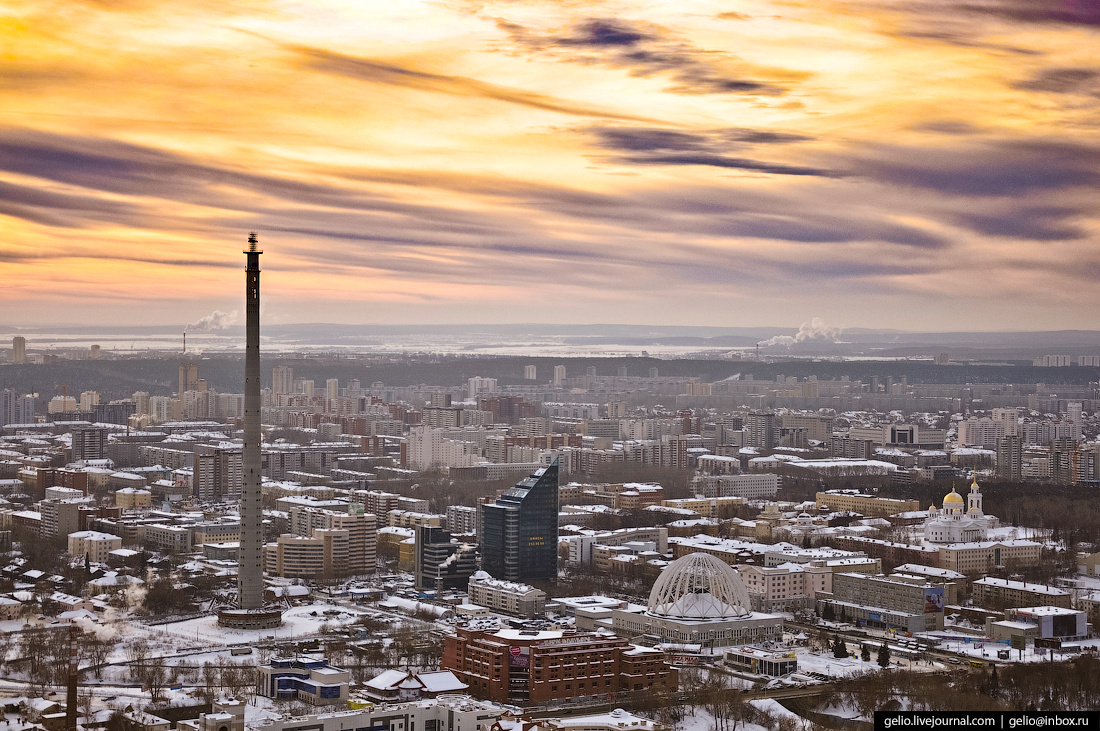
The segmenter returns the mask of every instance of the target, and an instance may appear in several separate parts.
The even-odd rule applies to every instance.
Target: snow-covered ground
[[[834,657],[832,651],[822,652],[811,651],[805,648],[799,648],[796,652],[799,673],[821,673],[832,678],[853,676],[875,671],[879,669],[873,652],[870,661],[865,662],[860,659],[859,651],[854,644],[849,644],[849,651],[855,650],[855,654],[851,657],[840,659]]]
[[[242,630],[219,627],[216,616],[209,616],[147,628],[152,637],[171,637],[198,644],[206,643],[222,646],[245,643],[250,644],[264,640],[288,640],[320,634],[322,625],[330,627],[354,623],[362,613],[360,609],[334,604],[319,603],[290,609],[283,615],[283,626],[276,629],[256,630]],[[325,616],[324,611],[336,611],[337,615]]]
[[[688,715],[674,726],[674,731],[713,731],[716,727],[714,718],[701,707],[697,707],[694,712],[694,715]],[[749,723],[738,723],[737,727],[738,731],[770,731],[765,727],[757,724]]]
[[[749,701],[749,704],[760,710],[773,716],[778,719],[779,718],[787,717],[797,721],[801,721],[801,717],[783,706],[774,699],[768,698]]]
[[[940,644],[939,649],[953,652],[988,661],[1011,662],[1031,662],[1050,661],[1050,650],[1040,648],[1037,652],[1031,644],[1023,651],[1012,649],[1007,645],[1002,643],[979,642],[967,642],[959,640],[948,640]],[[1100,637],[1071,643],[1076,646],[1096,648],[1100,651]],[[1008,661],[999,661],[997,657],[997,650],[1009,649],[1010,656]],[[1072,658],[1070,653],[1055,652],[1054,657],[1055,661],[1064,660]]]

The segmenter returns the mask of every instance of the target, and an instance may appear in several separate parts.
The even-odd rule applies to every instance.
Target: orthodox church
[[[988,531],[999,526],[999,521],[995,516],[985,515],[982,509],[982,497],[975,473],[966,504],[954,488],[943,499],[942,506],[939,510],[933,505],[929,508],[928,517],[924,524],[924,536],[927,541],[935,543],[961,543],[982,541],[987,539]]]

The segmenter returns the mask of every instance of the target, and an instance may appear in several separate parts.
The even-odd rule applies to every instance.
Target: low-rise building
[[[911,633],[943,629],[944,588],[927,583],[922,577],[870,575],[858,573],[838,573],[833,578],[833,592],[818,599],[818,612],[824,616],[834,615],[836,619],[876,627],[900,628]]]
[[[121,537],[96,531],[87,530],[70,533],[67,538],[67,549],[69,554],[74,557],[86,557],[90,562],[107,563],[111,552],[117,549],[121,549],[123,544]]]
[[[119,489],[114,493],[116,506],[123,510],[151,508],[152,504],[152,492],[146,489],[130,487]]]
[[[849,511],[872,517],[888,517],[903,512],[920,510],[920,502],[916,500],[877,497],[852,490],[831,490],[816,493],[815,501],[818,508],[827,507],[831,512]]]
[[[144,526],[145,545],[151,548],[183,554],[191,551],[191,531],[184,526],[159,523]]]
[[[275,658],[268,664],[257,666],[259,695],[276,699],[298,699],[314,705],[342,704],[347,701],[351,676],[349,671],[330,666],[326,659],[306,656],[298,658]]]
[[[951,544],[938,547],[939,555],[939,565],[971,576],[990,572],[998,568],[1007,568],[1009,571],[1037,566],[1040,562],[1041,544],[1033,541],[1017,539]]]
[[[987,620],[986,634],[998,640],[1012,639],[1013,635],[1022,635],[1027,638],[1039,638],[1048,640],[1073,641],[1087,638],[1088,634],[1086,612],[1062,607],[1046,606],[1008,608],[1005,612],[1005,620],[1001,622]]]
[[[537,617],[544,615],[547,596],[544,591],[525,584],[495,579],[483,571],[478,571],[470,577],[467,589],[469,602],[503,613],[521,617]]]
[[[455,696],[405,703],[390,703],[354,710],[345,710],[302,716],[281,716],[258,721],[255,727],[256,731],[347,731],[351,729],[370,729],[378,731],[479,731],[487,731],[496,720],[506,713],[505,707],[494,703],[477,701],[465,696]],[[198,731],[212,731],[207,728]]]
[[[986,577],[972,582],[972,600],[975,605],[988,609],[1000,610],[1011,607],[1050,606],[1070,608],[1072,595],[1066,590],[1044,585],[993,577]]]
[[[818,592],[831,592],[833,571],[827,566],[802,565],[794,563],[785,563],[771,568],[743,563],[736,569],[741,576],[752,603],[752,609],[761,612],[792,611],[813,607]]]
[[[434,698],[441,694],[462,693],[470,687],[463,682],[450,670],[416,673],[406,670],[386,670],[363,684],[366,696],[372,701],[386,703],[415,701],[424,698]]]
[[[236,520],[229,522],[210,522],[196,523],[191,526],[193,544],[197,546],[212,543],[238,542],[240,538],[240,523]]]
[[[776,650],[753,646],[740,646],[725,650],[723,657],[723,662],[725,666],[737,671],[758,675],[773,676],[784,676],[797,671],[797,660],[794,650]]]
[[[568,634],[563,630],[534,631],[507,629],[489,632],[458,627],[455,634],[446,638],[442,667],[449,670],[470,686],[470,692],[475,696],[518,705],[532,705],[578,697],[597,696],[655,689],[674,691],[678,685],[677,671],[665,662],[663,651],[631,645],[624,639],[608,634]]]

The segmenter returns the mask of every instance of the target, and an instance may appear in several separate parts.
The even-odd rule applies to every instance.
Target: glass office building
[[[482,522],[480,539],[482,558],[482,569],[497,579],[522,582],[557,579],[558,509],[558,466],[556,462],[550,466],[537,471],[508,490],[494,502],[482,505]]]

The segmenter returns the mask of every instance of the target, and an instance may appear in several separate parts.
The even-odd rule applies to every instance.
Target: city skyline
[[[0,214],[6,234],[0,248],[2,326],[190,323],[214,330],[243,323],[237,254],[242,236],[257,229],[267,249],[264,323],[610,323],[798,327],[819,318],[830,327],[944,331],[1089,329],[1099,313],[1094,295],[1100,215],[1092,190],[1100,180],[1100,70],[1094,58],[1100,14],[1095,3],[997,0],[987,3],[600,3],[494,2],[246,4],[133,2],[106,4],[62,0],[9,5],[2,34],[9,52],[0,87]]]

